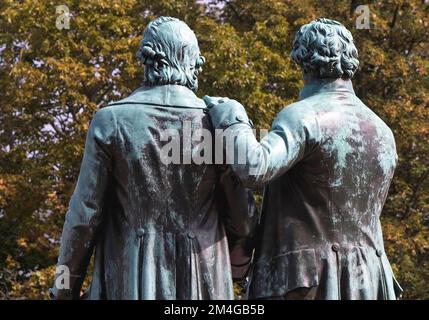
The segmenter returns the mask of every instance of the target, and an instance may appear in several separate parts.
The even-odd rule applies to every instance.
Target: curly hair
[[[339,22],[332,20],[323,18],[319,18],[301,27],[297,34],[296,34],[291,55],[292,59],[302,68],[305,73],[309,73],[313,76],[319,78],[336,78],[351,79],[357,69],[359,64],[358,57],[358,52],[354,44],[352,34]]]
[[[144,85],[150,86],[172,84],[182,85],[187,87],[192,90],[196,91],[198,87],[198,74],[203,70],[201,68],[205,61],[204,57],[200,55],[200,52],[197,39],[194,33],[187,24],[177,18],[169,17],[159,17],[149,23],[144,32],[137,55],[137,57],[145,65],[144,78]]]

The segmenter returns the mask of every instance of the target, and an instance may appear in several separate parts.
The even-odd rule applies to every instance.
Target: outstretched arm
[[[259,142],[256,139],[250,122],[243,106],[235,100],[212,98],[205,96],[204,100],[209,108],[209,113],[216,132],[217,143],[220,134],[225,141],[223,149],[227,162],[241,181],[243,185],[250,188],[263,187],[271,181],[284,173],[302,159],[311,149],[311,145],[317,141],[318,129],[316,118],[307,116],[310,111],[303,106],[291,105],[277,115],[268,134]]]

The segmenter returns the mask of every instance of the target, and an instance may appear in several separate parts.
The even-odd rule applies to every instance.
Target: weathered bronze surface
[[[161,17],[146,28],[139,55],[145,65],[145,85],[130,96],[98,111],[92,121],[87,137],[84,156],[77,185],[71,200],[64,226],[58,264],[69,267],[71,276],[70,289],[53,287],[53,296],[58,299],[78,299],[89,261],[95,249],[94,266],[91,285],[84,296],[89,299],[233,299],[231,262],[237,265],[249,264],[251,252],[245,248],[252,231],[256,216],[252,195],[240,185],[227,167],[207,164],[165,164],[160,157],[160,150],[167,142],[159,140],[163,129],[179,129],[181,139],[183,135],[181,129],[184,121],[192,122],[193,129],[205,128],[213,130],[204,103],[191,91],[196,89],[198,70],[205,60],[200,56],[196,37],[184,23],[176,19]],[[246,267],[236,268],[235,277],[243,277]]]
[[[397,163],[397,157],[394,137],[388,126],[355,95],[350,78],[358,67],[357,54],[351,34],[340,24],[331,20],[321,19],[301,28],[295,41],[292,58],[302,67],[305,85],[301,92],[300,101],[290,105],[278,114],[274,121],[270,132],[260,142],[256,140],[244,108],[241,104],[233,100],[205,97],[213,124],[215,128],[228,129],[236,138],[234,146],[236,154],[245,154],[245,163],[235,162],[231,167],[246,187],[265,187],[261,222],[255,254],[255,260],[249,294],[251,298],[268,298],[285,299],[289,297],[317,299],[395,299],[401,290],[395,279],[384,249],[381,227],[379,219]],[[313,288],[301,294],[293,295],[294,290],[303,292],[303,288]]]

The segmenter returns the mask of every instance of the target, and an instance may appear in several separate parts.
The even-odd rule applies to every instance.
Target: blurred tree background
[[[0,5],[0,298],[19,299],[47,299],[47,290],[52,283],[61,229],[68,203],[76,181],[83,152],[84,141],[89,122],[95,111],[113,100],[126,96],[141,84],[143,70],[134,57],[145,25],[157,15],[170,15],[182,19],[194,29],[207,62],[201,77],[198,95],[229,96],[242,102],[258,128],[268,128],[275,114],[297,98],[302,83],[299,69],[289,58],[294,35],[300,26],[318,17],[332,18],[341,22],[352,31],[359,51],[361,66],[353,81],[358,96],[392,128],[396,138],[399,157],[399,163],[382,216],[385,242],[389,258],[408,299],[429,299],[429,98],[428,21],[429,5],[427,0],[352,1],[340,0],[311,1],[307,0],[218,1],[172,0],[144,1],[127,0],[49,1],[1,0]],[[357,29],[355,8],[366,3],[370,10],[370,29]],[[67,5],[70,11],[70,29],[56,29],[57,16],[55,8],[59,5]]]

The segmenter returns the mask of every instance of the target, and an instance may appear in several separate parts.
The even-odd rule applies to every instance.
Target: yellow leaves
[[[49,293],[48,288],[52,287],[55,276],[55,266],[51,266],[44,269],[38,270],[31,272],[29,279],[22,282],[14,282],[11,290],[10,297],[12,298],[39,299],[49,299]]]
[[[385,62],[385,51],[379,46],[371,42],[364,44],[361,45],[366,47],[364,47],[364,54],[361,54],[362,59],[363,63],[368,63],[377,66],[382,66]]]
[[[19,181],[19,177],[17,175],[5,174],[0,174],[0,207],[6,207],[7,204],[10,200],[12,198],[16,195],[16,185],[17,185]]]
[[[57,197],[56,192],[52,191],[47,194],[47,198],[48,200],[53,202],[56,201]]]
[[[20,238],[16,241],[18,246],[22,249],[26,249],[28,248],[28,244],[27,239],[23,238]]]
[[[0,207],[1,207],[5,206],[6,202],[7,193],[11,192],[8,189],[7,183],[0,175]]]
[[[19,263],[13,259],[11,255],[7,255],[6,260],[6,267],[11,270],[16,269],[18,266],[19,268]]]

